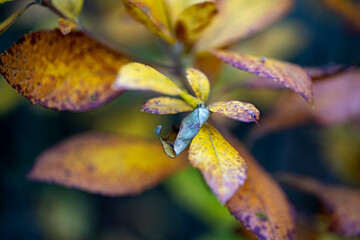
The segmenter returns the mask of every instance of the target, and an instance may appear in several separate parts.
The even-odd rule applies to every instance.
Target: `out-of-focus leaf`
[[[360,30],[360,6],[355,2],[357,1],[347,0],[321,0],[322,3],[345,19],[346,21],[350,23],[359,30]]]
[[[175,43],[175,40],[171,33],[170,21],[167,16],[167,8],[166,3],[162,0],[155,1],[149,0],[124,0],[124,4],[129,15],[130,15],[136,20],[145,25],[151,32],[160,37],[171,43]]]
[[[11,87],[0,75],[0,94],[1,98],[0,105],[0,119],[5,116],[20,103],[23,98],[13,89]]]
[[[72,21],[68,19],[60,18],[58,22],[58,25],[60,30],[63,35],[67,35],[68,34],[74,29],[76,29],[77,25]]]
[[[123,137],[112,134],[88,133],[72,137],[65,141],[46,151],[39,156],[35,165],[27,177],[33,180],[55,183],[77,188],[94,193],[98,193],[111,196],[116,196],[133,194],[137,194],[159,183],[165,178],[180,169],[185,165],[184,159],[170,160],[163,153],[161,147],[157,142],[146,140],[139,138]]]
[[[2,22],[0,24],[0,35],[6,31],[27,9],[29,7],[32,5],[37,4],[34,2],[32,2],[30,3],[24,7],[25,8],[20,9],[11,15],[6,19]],[[1,2],[0,3],[0,4],[4,2],[7,2],[5,1]],[[9,0],[7,1],[11,1],[13,0]]]
[[[316,80],[326,78],[341,72],[347,69],[347,67],[343,65],[326,65],[328,66],[314,67],[309,67],[305,68],[305,70],[309,76],[313,81]]]
[[[162,138],[160,134],[161,132],[162,126],[158,126],[155,130],[156,135],[157,134],[160,141],[162,145],[163,149],[167,156],[174,158],[178,155],[176,153],[174,150],[174,144],[179,130],[177,127],[173,126],[172,130],[169,132],[167,136],[163,137]]]
[[[239,121],[248,122],[258,122],[258,121],[260,117],[260,113],[258,109],[253,105],[252,104],[238,101],[225,101],[223,102],[218,102],[208,106],[208,109],[212,112],[217,113],[222,115]]]
[[[75,19],[80,13],[82,9],[84,0],[51,0],[51,3],[66,16],[70,18]]]
[[[248,174],[244,184],[227,203],[226,205],[230,212],[250,231],[257,235],[258,239],[269,239],[286,240],[294,238],[295,225],[293,220],[294,214],[285,194],[278,185],[264,169],[260,166],[249,152],[234,138],[232,137],[231,142],[240,153],[247,160],[248,166]]]
[[[298,93],[306,99],[309,103],[313,103],[313,94],[312,83],[310,78],[307,74],[300,66],[286,62],[281,61],[273,59],[269,59],[262,57],[257,57],[249,55],[245,55],[227,51],[213,51],[213,54],[227,63],[234,67],[245,71],[251,73],[258,75],[258,76],[271,79],[282,84],[286,87],[291,89]]]
[[[192,68],[188,68],[186,71],[186,76],[196,96],[204,102],[207,100],[210,90],[210,85],[209,81],[205,75],[203,73],[196,69]]]
[[[215,82],[218,78],[220,70],[221,70],[222,62],[221,60],[211,54],[207,52],[203,52],[197,54],[193,64],[194,67],[202,72],[207,76],[211,83],[215,83]]]
[[[221,135],[214,127],[209,124],[204,124],[200,131],[193,140],[190,146],[189,153],[189,159],[192,165],[201,171],[207,183],[222,204],[224,204],[228,201],[244,182],[246,177],[247,168],[245,160]]]
[[[330,230],[336,233],[349,237],[360,237],[360,193],[359,189],[352,189],[341,186],[331,185],[327,185],[310,178],[286,174],[280,176],[280,180],[284,183],[290,186],[318,197],[319,199],[324,205],[330,216]]]
[[[14,1],[12,0],[0,0],[0,4],[11,1]]]
[[[260,31],[276,21],[286,13],[287,13],[292,5],[293,0],[275,0],[271,1],[265,0],[223,0],[218,2],[219,12],[210,25],[203,33],[200,37],[199,41],[196,43],[195,48],[197,51],[208,50],[225,46],[239,40],[250,36]]]
[[[147,101],[142,107],[142,111],[143,111],[155,114],[172,114],[190,111],[194,110],[193,109],[193,108],[187,104],[187,103],[180,99],[173,98],[167,97],[156,97],[158,98],[153,98]]]
[[[106,47],[97,42],[80,32],[71,33],[65,36],[58,30],[52,31],[39,31],[26,35],[0,56],[0,72],[9,83],[20,93],[27,98],[34,104],[39,104],[46,107],[58,110],[83,111],[94,109],[104,104],[120,94],[121,90],[113,90],[112,85],[115,80],[118,69],[129,61],[125,56]]]
[[[148,90],[174,96],[179,95],[182,91],[169,79],[165,76],[154,69],[148,66],[138,63],[130,63],[120,68],[118,76],[115,82],[113,87],[116,89],[141,90]]]
[[[175,32],[178,39],[186,43],[190,44],[194,42],[198,37],[203,30],[209,25],[215,15],[216,15],[217,9],[216,3],[211,1],[203,1],[205,2],[198,3],[190,6],[183,11],[177,20],[175,27]]]

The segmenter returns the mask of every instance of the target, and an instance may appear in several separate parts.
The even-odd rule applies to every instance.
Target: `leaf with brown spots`
[[[150,31],[156,35],[164,39],[170,43],[174,43],[175,41],[174,37],[173,37],[171,32],[170,22],[167,15],[167,11],[168,11],[166,3],[162,0],[152,1],[154,0],[124,0],[124,5],[128,14],[132,16],[136,20],[141,23]]]
[[[153,98],[149,100],[143,105],[141,110],[147,112],[155,114],[172,114],[190,111],[194,110],[193,109],[193,108],[187,104],[187,103],[180,99],[173,98],[167,97],[156,97],[158,98]]]
[[[310,78],[307,74],[300,66],[290,63],[268,58],[262,57],[257,57],[249,55],[245,55],[227,51],[217,51],[211,52],[220,59],[234,67],[256,75],[261,77],[268,78],[280,83],[286,87],[291,89],[298,93],[303,97],[310,103],[314,102],[313,101],[313,94],[312,83]]]
[[[217,7],[215,2],[208,1],[204,1],[190,6],[185,9],[181,14],[177,20],[175,27],[175,32],[179,40],[188,44],[192,43],[197,39],[200,34],[211,22],[217,11]]]
[[[233,101],[219,102],[215,103],[207,107],[211,112],[217,113],[222,115],[239,121],[248,122],[258,122],[258,121],[260,117],[260,113],[259,111],[253,104],[237,101],[231,100]]]
[[[207,29],[204,30],[195,46],[196,51],[212,50],[213,49],[223,47],[250,36],[262,30],[279,19],[289,11],[293,2],[292,0],[271,0],[273,1],[265,0],[223,0],[218,2],[218,13]]]
[[[116,78],[118,70],[120,67],[129,61],[125,56],[106,47],[97,42],[80,32],[73,32],[65,36],[58,30],[51,31],[39,31],[26,35],[0,56],[0,72],[9,83],[15,89],[34,104],[39,104],[46,107],[58,110],[79,111],[84,111],[94,109],[104,104],[119,95],[122,90],[113,90],[112,85]]]
[[[189,157],[190,163],[201,171],[207,183],[213,192],[222,204],[225,204],[243,184],[247,174],[247,166],[245,160],[221,135],[214,127],[209,124],[205,123],[191,143],[189,151]]]
[[[244,185],[241,187],[227,203],[226,206],[232,215],[244,225],[250,231],[257,235],[258,239],[265,239],[288,240],[294,238],[295,225],[294,222],[294,212],[288,201],[286,196],[282,190],[266,171],[260,166],[249,152],[233,137],[230,141],[239,152],[247,160],[248,166],[248,175]]]
[[[343,186],[327,185],[310,178],[286,174],[280,176],[280,180],[284,183],[290,186],[315,196],[324,204],[325,208],[330,216],[330,222],[329,229],[334,232],[348,237],[360,237],[360,189],[351,189]]]
[[[97,133],[85,133],[66,140],[47,150],[39,156],[35,165],[29,174],[28,178],[37,181],[55,183],[84,190],[93,193],[98,193],[110,196],[117,196],[142,193],[141,192],[154,186],[186,165],[185,159],[180,158],[173,160],[164,155],[161,146],[156,142],[139,138],[125,137],[113,134]]]

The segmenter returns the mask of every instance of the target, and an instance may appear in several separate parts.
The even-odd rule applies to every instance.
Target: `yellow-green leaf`
[[[196,51],[208,50],[225,46],[239,40],[250,36],[262,30],[280,18],[289,10],[292,5],[292,0],[223,0],[218,2],[218,6],[219,12],[210,25],[203,33],[200,38],[195,47]]]
[[[171,160],[164,155],[161,147],[158,143],[140,138],[133,138],[113,134],[97,133],[86,133],[71,138],[46,151],[39,156],[35,165],[28,177],[33,180],[60,184],[65,186],[78,188],[93,193],[98,193],[111,196],[116,196],[133,194],[137,194],[157,184],[186,165],[185,159],[181,159]]]
[[[203,104],[203,101],[198,98],[191,95],[187,92],[186,91],[182,91],[179,95],[183,98],[185,102],[189,104],[191,107],[196,108],[199,104]]]
[[[293,90],[299,94],[310,103],[313,103],[313,89],[312,82],[310,78],[304,69],[297,65],[291,63],[273,59],[262,57],[251,56],[228,51],[222,51],[219,50],[211,52],[216,56],[225,62],[236,68],[243,70],[247,72],[255,74],[258,76],[270,79],[280,83],[286,87]]]
[[[200,131],[193,140],[190,146],[189,153],[189,159],[192,165],[201,171],[207,183],[222,204],[226,203],[243,184],[246,178],[247,166],[245,160],[240,155],[221,135],[214,127],[209,124],[204,124]]]
[[[218,113],[224,116],[237,120],[245,122],[258,122],[258,121],[260,117],[260,113],[258,109],[252,104],[238,101],[235,101],[231,100],[233,101],[218,102],[211,105],[207,107],[211,112]]]
[[[111,89],[117,75],[118,69],[129,61],[124,55],[113,50],[97,42],[81,32],[72,32],[65,36],[58,30],[51,31],[39,31],[26,35],[0,56],[0,72],[10,84],[15,89],[34,104],[39,104],[46,107],[59,110],[82,111],[94,109],[104,104],[120,94],[122,91]]]
[[[115,89],[142,90],[146,90],[153,91],[169,95],[175,96],[180,94],[183,91],[175,85],[172,81],[162,74],[156,70],[146,65],[138,63],[130,63],[120,68],[118,76],[114,85]]]
[[[0,0],[0,4],[11,1],[14,1],[12,0]]]
[[[207,100],[210,90],[210,84],[208,79],[203,73],[196,69],[192,68],[188,68],[186,71],[186,76],[189,82],[197,97],[200,99],[204,102]]]
[[[22,15],[27,8],[34,4],[36,4],[35,2],[31,2],[26,6],[24,8],[20,9],[11,15],[6,19],[2,22],[0,24],[0,35],[6,31],[18,18]],[[2,2],[0,2],[0,3],[4,3]]]
[[[175,27],[175,32],[178,39],[186,43],[190,44],[194,42],[198,37],[203,30],[210,24],[217,11],[217,7],[215,2],[206,1],[204,2],[195,4],[188,7],[183,11],[177,20]]]
[[[157,98],[153,98],[147,101],[142,107],[142,111],[143,111],[155,114],[173,114],[183,112],[192,111],[193,109],[192,107],[187,104],[187,103],[180,99],[173,98],[167,97],[159,97]]]
[[[84,0],[51,0],[51,3],[61,12],[66,16],[70,18],[75,19],[80,13],[82,9]]]
[[[154,0],[124,0],[124,4],[127,11],[133,18],[146,26],[151,32],[160,37],[171,43],[176,42],[171,32],[170,21],[167,16],[167,12],[168,10],[165,2],[162,0],[152,1]]]

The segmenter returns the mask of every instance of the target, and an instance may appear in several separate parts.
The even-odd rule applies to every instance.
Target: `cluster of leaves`
[[[167,136],[161,137],[161,126],[155,129],[161,144],[147,140],[111,134],[87,133],[68,139],[40,155],[33,169],[29,174],[30,179],[67,185],[95,193],[114,196],[137,194],[157,184],[170,175],[187,165],[187,160],[200,171],[214,194],[245,227],[262,239],[293,239],[295,227],[293,210],[281,189],[235,138],[231,136],[220,126],[228,141],[210,123],[210,114],[215,113],[243,122],[259,122],[260,112],[253,104],[233,100],[217,102],[207,105],[208,97],[211,101],[210,82],[204,73],[210,76],[216,76],[218,67],[204,67],[203,61],[224,62],[236,68],[259,76],[253,81],[257,87],[263,82],[276,88],[285,87],[293,90],[296,102],[288,98],[279,105],[275,121],[257,131],[276,129],[276,125],[289,125],[312,116],[318,121],[336,122],[359,116],[360,107],[357,101],[345,111],[343,106],[348,106],[345,94],[347,87],[356,95],[359,91],[359,70],[351,70],[340,73],[332,79],[317,76],[322,69],[305,69],[295,64],[265,57],[242,54],[223,49],[236,42],[259,32],[288,12],[293,4],[292,0],[223,0],[219,1],[169,0],[157,1],[141,0],[123,0],[126,12],[159,38],[159,42],[168,49],[170,67],[154,63],[145,66],[137,57],[118,52],[90,36],[87,30],[79,23],[77,16],[81,10],[83,1],[41,1],[31,3],[0,24],[0,33],[6,30],[28,7],[36,4],[45,6],[59,15],[59,30],[42,30],[26,35],[0,56],[0,72],[12,87],[34,104],[61,111],[81,112],[95,109],[114,99],[126,90],[144,90],[169,95],[150,99],[142,107],[142,111],[159,115],[192,112],[182,120],[179,129],[175,125]],[[347,218],[348,212],[339,208],[340,214],[333,214],[332,230],[347,236],[360,236],[360,210]],[[340,86],[346,88],[335,101],[332,91],[338,90]],[[191,58],[193,63],[198,69],[186,65],[184,58]],[[308,192],[317,193],[316,188],[298,187]],[[340,204],[334,200],[329,207],[337,209]],[[358,194],[354,193],[351,201],[355,202],[360,199]],[[189,146],[188,156],[181,154]],[[313,83],[316,77],[324,80]],[[325,202],[328,195],[320,195]],[[310,109],[314,103],[316,111]],[[160,68],[166,75],[159,73]],[[243,87],[255,87],[250,84]],[[317,190],[324,186],[319,184]],[[339,106],[333,111],[335,104]]]

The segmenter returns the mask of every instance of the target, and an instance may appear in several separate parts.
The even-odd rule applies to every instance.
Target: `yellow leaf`
[[[219,102],[215,103],[210,106],[208,106],[208,108],[211,112],[218,113],[226,117],[245,122],[258,122],[260,117],[260,113],[258,109],[253,105],[250,103],[241,102],[237,101],[229,101],[225,102]]]
[[[216,129],[209,124],[205,123],[191,143],[189,151],[189,159],[192,165],[201,171],[207,183],[218,198],[221,203],[223,204],[227,202],[245,181],[247,168],[246,162],[240,155],[221,135]]]
[[[130,63],[120,68],[117,78],[114,84],[115,89],[143,90],[153,91],[173,96],[179,95],[183,91],[175,85],[172,81],[165,76],[149,66],[138,63]]]
[[[292,89],[303,97],[307,101],[312,104],[313,102],[313,87],[312,82],[310,78],[303,68],[297,65],[290,63],[268,58],[262,57],[257,57],[249,55],[235,53],[235,52],[217,50],[212,52],[215,56],[234,67],[245,71],[251,73],[255,74],[260,77],[268,78],[280,83],[286,87]]]
[[[175,27],[175,32],[178,39],[186,43],[190,44],[194,42],[198,37],[203,30],[209,25],[215,15],[217,11],[217,7],[215,2],[210,2],[206,1],[201,3],[195,4],[188,7],[183,11],[177,20]]]
[[[61,18],[60,18],[58,22],[58,25],[60,30],[63,35],[67,35],[68,34],[74,29],[77,27],[76,23],[75,23],[72,21],[67,19]]]
[[[26,6],[24,8],[20,9],[14,13],[2,22],[0,24],[0,35],[6,31],[19,17],[23,14],[26,9],[32,5],[36,4],[35,2],[31,2]],[[1,1],[0,3],[2,3]]]
[[[110,196],[116,196],[133,194],[137,194],[157,184],[186,165],[185,159],[178,158],[177,160],[170,159],[166,156],[157,141],[155,142],[139,138],[123,137],[114,134],[86,133],[71,138],[46,151],[39,156],[35,165],[31,172],[29,173],[28,178],[39,181],[50,182],[77,188],[94,193],[98,193]]]
[[[12,0],[0,0],[0,4],[11,1],[14,1]]]
[[[210,90],[210,84],[208,79],[203,73],[196,69],[192,68],[188,68],[186,71],[186,76],[189,82],[197,97],[200,99],[204,102],[207,100]]]
[[[172,36],[170,22],[167,16],[167,7],[164,0],[159,0],[155,1],[151,0],[124,0],[124,4],[129,15],[130,15],[136,20],[145,25],[151,32],[160,37],[161,37],[170,43],[174,43],[175,41],[174,37]]]
[[[180,93],[180,95],[185,101],[187,103],[192,107],[195,108],[200,104],[203,104],[203,101],[196,97],[195,97],[184,91]]]
[[[192,107],[187,104],[187,103],[180,99],[173,98],[167,97],[159,97],[157,98],[153,98],[147,101],[142,107],[142,111],[143,111],[155,114],[173,114],[183,112],[192,111],[193,109]]]
[[[273,1],[265,0],[223,0],[218,3],[219,12],[210,25],[203,33],[200,37],[199,41],[196,43],[195,48],[197,51],[208,50],[225,46],[234,42],[252,35],[260,31],[277,20],[287,12],[292,5],[293,0],[271,0]]]
[[[118,69],[129,61],[125,56],[106,47],[97,42],[80,32],[73,32],[64,36],[57,30],[52,31],[39,31],[26,35],[0,56],[0,72],[10,84],[14,88],[34,104],[39,104],[46,107],[59,110],[82,111],[93,109],[104,104],[120,94],[120,91],[112,89],[112,85],[116,77]]]
[[[177,20],[185,9],[193,5],[206,2],[214,2],[214,0],[171,0],[165,0],[166,3],[168,7],[169,16],[173,25],[175,25],[175,24]]]
[[[82,9],[84,0],[51,0],[51,3],[61,12],[66,16],[70,18],[74,19],[78,16]]]

